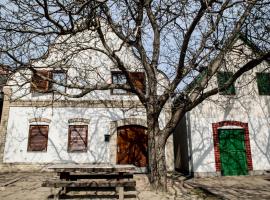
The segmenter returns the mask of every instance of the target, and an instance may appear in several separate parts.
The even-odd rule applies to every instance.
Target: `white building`
[[[179,144],[176,142],[175,152],[176,162],[176,168],[181,171],[191,173],[197,176],[224,175],[236,175],[261,174],[270,170],[270,109],[269,105],[270,99],[270,78],[269,63],[264,62],[251,71],[247,72],[235,82],[234,86],[225,91],[213,96],[186,114],[185,118],[179,124],[175,135],[174,136],[174,141],[184,141]],[[219,73],[211,81],[205,91],[213,88],[213,85],[220,85],[236,71],[247,62],[247,55],[252,56],[255,52],[241,41],[237,41],[235,49],[227,56]]]
[[[135,95],[121,90],[103,90],[91,92],[80,98],[74,98],[63,96],[56,92],[49,92],[53,89],[71,94],[79,94],[82,90],[65,88],[56,84],[50,84],[32,73],[31,70],[19,70],[10,80],[4,89],[5,95],[4,106],[1,123],[1,170],[16,170],[20,169],[27,170],[39,169],[51,163],[91,163],[134,164],[140,169],[145,170],[148,160],[146,127],[146,114],[143,106]],[[98,83],[125,83],[125,77],[103,53],[88,49],[78,52],[78,47],[95,43],[96,47],[101,48],[98,39],[94,38],[86,39],[90,34],[85,32],[77,35],[66,40],[64,44],[59,44],[50,48],[45,59],[34,64],[38,73],[46,77],[50,76],[53,80],[68,84],[87,85],[94,85]],[[118,53],[122,60],[130,66],[129,70],[134,79],[136,87],[143,89],[147,87],[143,70],[138,70],[138,65],[128,48],[124,47]],[[167,141],[166,152],[167,165],[169,170],[174,170],[173,143],[172,137]],[[167,119],[169,106],[165,106],[159,120],[163,126]],[[113,48],[119,49],[119,41],[108,33],[108,40]],[[166,84],[166,78],[161,74],[159,75],[160,91]]]

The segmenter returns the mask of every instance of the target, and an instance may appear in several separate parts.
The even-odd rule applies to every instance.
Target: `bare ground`
[[[257,176],[233,176],[219,177],[207,178],[193,179],[186,181],[191,185],[198,189],[202,190],[222,199],[226,199],[233,200],[235,199],[252,200],[256,199],[261,200],[270,200],[270,173],[269,175]]]
[[[205,200],[228,199],[270,199],[270,181],[265,180],[265,177],[223,177],[215,178],[191,179],[184,181],[186,178],[179,175],[170,175],[168,179],[168,193],[164,193],[152,191],[149,184],[148,179],[146,175],[135,175],[136,183],[136,189],[135,194],[125,196],[125,199],[132,200],[138,199],[139,200],[178,200],[182,199],[187,200],[200,200],[205,199]],[[5,173],[0,175],[0,200],[44,200],[49,198],[51,193],[50,188],[41,187],[41,182],[54,176],[52,173]],[[114,199],[117,197],[114,191],[105,192],[93,192],[86,191],[82,192],[70,192],[68,196],[62,196],[63,199]]]

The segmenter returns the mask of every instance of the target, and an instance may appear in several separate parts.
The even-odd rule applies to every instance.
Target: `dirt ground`
[[[127,194],[124,199],[133,200],[137,199],[140,200],[199,200],[205,199],[205,200],[228,199],[270,199],[270,181],[267,180],[267,177],[259,177],[255,176],[249,177],[224,177],[212,178],[190,179],[184,182],[184,188],[183,185],[183,180],[187,178],[180,175],[171,175],[168,179],[168,193],[164,193],[152,191],[149,184],[148,179],[146,175],[135,175],[136,185],[136,191]],[[55,175],[51,173],[6,173],[4,174],[0,174],[0,200],[39,200],[52,199],[50,195],[51,193],[50,188],[41,187],[42,181],[52,178]],[[103,192],[99,193],[86,191],[84,192],[69,192],[67,196],[62,196],[61,199],[116,199],[115,191],[110,191],[106,193]]]
[[[41,182],[52,177],[56,175],[49,173],[6,173],[4,174],[0,174],[0,200],[39,200],[52,199],[51,195],[50,197],[51,192],[50,188],[41,187]],[[186,199],[190,200],[205,199],[217,199],[210,197],[213,195],[207,195],[203,192],[195,189],[179,189],[181,184],[181,179],[177,177],[176,180],[170,179],[168,184],[169,192],[165,194],[166,193],[158,193],[151,190],[150,187],[147,176],[145,175],[135,175],[136,185],[136,189],[135,194],[125,196],[125,199],[132,200],[138,199],[139,200],[170,200]],[[100,196],[96,196],[96,193],[82,192],[73,192],[68,196],[62,196],[61,200],[62,199],[117,199],[114,191],[103,194],[105,193],[97,194]]]
[[[234,200],[232,199],[255,200],[261,200],[265,199],[270,200],[270,174],[266,175],[260,176],[244,176],[222,177],[209,178],[191,179],[186,182],[202,190],[222,199],[227,199]]]

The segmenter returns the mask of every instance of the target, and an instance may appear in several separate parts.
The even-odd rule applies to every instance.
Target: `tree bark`
[[[167,171],[166,167],[165,150],[165,146],[166,140],[160,134],[158,123],[158,119],[153,119],[153,118],[149,120],[148,121],[148,147],[149,157],[148,155],[149,160],[150,182],[153,188],[154,189],[158,191],[166,191],[167,189]]]

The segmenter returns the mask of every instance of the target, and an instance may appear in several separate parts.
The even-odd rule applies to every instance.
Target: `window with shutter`
[[[145,93],[145,74],[142,72],[130,72],[131,81],[132,81],[135,87],[136,88],[140,90],[144,93]]]
[[[231,72],[218,72],[217,74],[218,86],[219,88],[223,87],[226,82],[233,76],[233,73]],[[236,94],[234,84],[230,85],[227,89],[222,91],[222,92],[219,93],[222,95],[234,95]]]
[[[134,86],[140,90],[142,90],[145,94],[145,76],[144,72],[129,72],[130,77],[132,82],[133,82]],[[125,75],[121,72],[117,71],[118,72],[112,72],[112,83],[117,84],[125,84],[127,83],[127,79]],[[120,89],[112,89],[111,92],[113,94],[130,94],[130,93],[124,90]]]
[[[68,151],[71,152],[86,152],[87,150],[88,131],[88,126],[86,125],[71,125],[69,126],[68,141]]]
[[[47,151],[48,135],[48,126],[46,125],[31,125],[29,129],[28,147],[27,151]]]
[[[270,95],[270,73],[256,73],[257,83],[259,95]]]
[[[34,92],[47,92],[49,89],[49,82],[48,80],[44,80],[41,76],[49,78],[51,78],[51,72],[49,71],[42,70],[41,72],[40,70],[33,74],[33,75],[31,83],[31,91]]]
[[[49,71],[39,70],[38,72],[33,75],[31,85],[31,91],[34,92],[38,92],[42,93],[43,92],[47,92],[50,90],[61,92],[65,92],[66,90],[65,86],[61,85],[62,84],[66,84],[67,79],[66,72],[67,71]],[[50,81],[48,80],[44,80],[41,76],[47,77],[47,78],[51,79],[57,83],[50,83]]]
[[[112,72],[112,83],[115,84],[125,84],[127,83],[127,79],[125,75],[121,72],[117,71],[113,71],[115,72]],[[112,89],[111,92],[111,94],[127,94],[128,92],[126,90],[120,89]]]
[[[60,84],[66,84],[67,80],[67,75],[65,71],[53,71],[52,73],[52,77],[53,81],[57,82],[52,84],[51,85],[50,89],[53,89],[51,90],[58,92],[56,91],[61,92],[66,92],[66,87]]]

